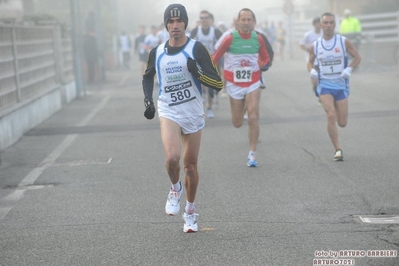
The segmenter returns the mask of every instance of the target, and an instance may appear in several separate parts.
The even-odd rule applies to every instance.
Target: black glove
[[[272,63],[270,60],[269,63],[261,67],[261,71],[264,72],[266,71],[271,67]]]
[[[190,57],[187,60],[187,67],[190,73],[191,73],[196,77],[198,78],[201,74],[200,73],[200,72],[199,68],[198,68],[196,60],[195,60]]]
[[[154,104],[152,100],[145,99],[144,102],[146,110],[145,109],[144,116],[148,119],[153,119],[155,115],[155,108]]]

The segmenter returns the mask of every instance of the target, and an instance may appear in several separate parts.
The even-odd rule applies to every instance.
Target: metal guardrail
[[[70,30],[62,28],[58,26],[30,26],[8,25],[0,25],[0,112],[1,112],[14,105],[39,96],[57,87],[74,79],[72,50],[71,45]]]
[[[363,15],[358,17],[361,23],[364,35],[373,35],[376,43],[399,42],[399,12],[392,12],[390,13]]]
[[[367,41],[370,36],[375,40],[375,43],[399,43],[399,12],[392,12],[388,13],[382,13],[365,15],[361,15],[357,16],[361,24],[362,28],[363,42]],[[310,19],[309,21],[295,21],[294,32],[294,40],[300,40],[305,32],[311,29]],[[339,27],[337,24],[337,30]]]

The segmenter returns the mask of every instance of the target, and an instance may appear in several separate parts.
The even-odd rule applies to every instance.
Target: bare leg
[[[248,134],[249,136],[250,150],[252,151],[256,151],[258,141],[260,132],[259,123],[259,104],[261,92],[261,89],[258,88],[258,89],[246,95],[246,100],[245,98],[247,112],[248,114],[248,120],[249,130]]]
[[[341,149],[339,143],[338,136],[337,121],[339,126],[344,127],[346,126],[348,114],[348,99],[346,99],[334,102],[333,96],[328,94],[320,95],[320,100],[326,113],[327,119],[327,130],[335,150]]]
[[[230,97],[230,103],[232,119],[233,126],[237,128],[241,127],[243,123],[245,110],[245,99],[240,100],[234,99]]]
[[[197,168],[198,162],[198,158],[202,133],[201,130],[195,133],[184,135],[182,135],[183,145],[183,158],[185,177],[185,185],[187,197],[187,201],[192,203],[195,201],[196,195],[199,179],[198,166]]]
[[[181,131],[179,125],[173,121],[166,118],[160,117],[161,129],[161,137],[163,144],[166,157],[166,169],[172,184],[176,184],[179,180],[180,167],[181,147]]]
[[[337,122],[339,126],[343,128],[344,127],[347,125],[348,117],[348,98],[341,100],[335,102],[335,107],[337,115]]]

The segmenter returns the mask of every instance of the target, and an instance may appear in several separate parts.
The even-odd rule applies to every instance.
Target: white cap
[[[219,27],[220,26],[226,26],[226,23],[223,21],[218,21],[216,25]]]
[[[351,10],[347,8],[348,9],[345,9],[343,13],[345,14],[343,15],[351,15],[352,14]]]

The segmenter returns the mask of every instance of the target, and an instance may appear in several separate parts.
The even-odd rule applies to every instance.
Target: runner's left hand
[[[310,76],[311,80],[318,80],[318,73],[313,67],[310,72]]]
[[[152,100],[145,99],[144,101],[145,107],[146,108],[144,114],[144,116],[148,119],[153,119],[155,115],[155,108],[154,104]]]
[[[349,78],[351,75],[352,71],[352,67],[346,67],[341,73],[341,77],[345,79]]]
[[[187,67],[190,73],[191,73],[198,78],[200,75],[196,60],[195,60],[190,57],[187,60]]]

